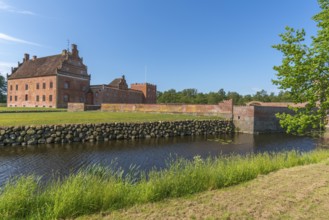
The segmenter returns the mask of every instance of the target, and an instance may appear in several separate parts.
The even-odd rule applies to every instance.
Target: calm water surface
[[[259,135],[239,134],[229,136],[211,137],[190,137],[151,139],[106,142],[100,143],[84,143],[44,145],[24,147],[10,147],[0,148],[0,186],[11,177],[16,177],[20,175],[35,174],[46,180],[50,177],[59,175],[63,176],[76,171],[82,167],[95,164],[110,165],[114,159],[118,165],[124,169],[128,169],[130,165],[134,164],[142,170],[146,171],[155,167],[159,169],[164,167],[169,158],[176,157],[181,157],[190,159],[197,155],[204,157],[232,154],[237,154],[256,153],[270,151],[282,151],[295,149],[301,151],[310,151],[316,148],[319,140],[308,137],[300,137],[290,136],[283,134],[265,134]]]

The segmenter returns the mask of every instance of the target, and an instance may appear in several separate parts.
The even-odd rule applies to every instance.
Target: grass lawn
[[[95,123],[122,122],[140,122],[163,121],[191,120],[214,119],[220,119],[219,117],[211,116],[197,116],[177,114],[164,114],[142,113],[131,113],[109,112],[90,111],[86,112],[63,112],[31,113],[0,113],[0,126],[9,126],[28,125],[63,124]]]
[[[0,105],[0,113],[13,112],[49,112],[47,111],[56,112],[65,112],[68,110],[66,109],[49,108],[33,107],[1,107]]]

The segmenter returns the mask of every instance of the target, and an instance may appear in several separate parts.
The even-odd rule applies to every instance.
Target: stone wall
[[[188,121],[160,122],[136,123],[114,123],[92,124],[51,125],[37,126],[6,127],[0,128],[0,146],[32,145],[36,144],[55,143],[88,142],[97,142],[113,140],[128,139],[151,138],[171,137],[178,136],[207,135],[215,135],[223,133],[229,133],[233,132],[233,125],[231,121],[219,120],[210,120],[198,121],[190,120]]]
[[[227,100],[216,105],[201,105],[179,104],[107,104],[105,103],[101,105],[101,111],[118,112],[143,112],[164,113],[168,113],[185,114],[217,116],[222,117],[228,119],[232,119],[233,108],[233,104],[232,100]]]

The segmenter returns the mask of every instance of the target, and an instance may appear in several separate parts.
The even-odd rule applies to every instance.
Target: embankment
[[[5,127],[0,128],[0,146],[34,145],[39,144],[82,142],[99,142],[113,140],[129,139],[150,138],[170,137],[181,136],[208,135],[216,135],[224,133],[230,133],[234,131],[232,121],[228,120],[187,120],[185,121],[157,122],[133,123],[112,123],[90,124],[77,124],[57,125],[27,126]]]

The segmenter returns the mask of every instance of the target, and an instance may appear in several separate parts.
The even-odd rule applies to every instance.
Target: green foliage
[[[246,95],[244,96],[236,92],[225,92],[224,89],[221,89],[217,92],[202,93],[198,93],[196,89],[185,89],[181,91],[177,92],[173,89],[163,92],[157,92],[157,103],[174,103],[197,104],[217,104],[225,100],[232,99],[235,105],[244,105],[248,102],[252,101],[271,102],[287,102],[291,101],[290,94],[288,91],[284,92],[280,91],[278,95],[273,94],[272,92],[269,96],[265,89],[258,92],[254,95]]]
[[[4,103],[6,102],[7,92],[7,83],[5,78],[0,72],[0,103]]]
[[[329,150],[319,150],[308,153],[301,153],[293,151],[274,154],[268,153],[254,155],[211,158],[203,159],[198,155],[191,161],[182,159],[172,160],[167,168],[159,171],[153,170],[147,174],[139,173],[139,180],[135,180],[134,168],[124,176],[121,169],[116,170],[99,166],[95,166],[83,170],[60,181],[55,180],[41,186],[37,179],[32,176],[19,178],[15,181],[8,182],[0,192],[0,219],[70,219],[82,215],[119,209],[142,203],[158,201],[165,199],[189,195],[211,189],[217,189],[241,183],[255,178],[259,175],[267,174],[279,169],[319,162],[329,157]]]
[[[272,81],[280,88],[291,93],[291,97],[295,103],[305,102],[309,103],[302,109],[295,108],[295,115],[279,114],[278,116],[281,121],[281,125],[286,129],[288,133],[297,133],[301,134],[313,129],[322,129],[325,124],[326,112],[329,106],[329,17],[328,0],[318,0],[319,4],[322,10],[319,14],[315,15],[313,18],[319,29],[316,37],[312,37],[312,45],[303,44],[305,37],[305,30],[296,30],[286,26],[286,32],[280,35],[282,43],[272,46],[283,54],[282,65],[273,67],[277,74],[277,79]]]

